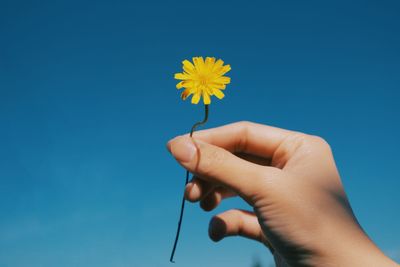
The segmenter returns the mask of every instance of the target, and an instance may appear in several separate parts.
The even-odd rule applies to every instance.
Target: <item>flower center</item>
[[[207,86],[208,82],[208,77],[205,75],[200,75],[198,79],[200,85],[205,86]]]

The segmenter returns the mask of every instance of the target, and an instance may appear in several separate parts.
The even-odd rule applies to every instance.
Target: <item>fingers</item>
[[[196,202],[204,198],[214,187],[215,186],[210,183],[205,181],[205,180],[197,178],[198,177],[193,177],[192,181],[188,183],[185,189],[185,197],[188,201],[192,202]]]
[[[266,243],[266,239],[262,231],[259,223],[257,218],[254,213],[242,210],[238,210],[234,209],[222,213],[212,218],[209,225],[209,235],[212,240],[216,242],[226,237],[231,236],[240,236],[244,237],[264,243]]]
[[[252,202],[252,198],[258,194],[260,187],[265,187],[266,179],[273,178],[277,173],[278,169],[262,166],[243,160],[224,149],[204,142],[199,140],[195,140],[189,137],[178,137],[168,142],[168,149],[180,164],[193,173],[216,185],[220,185],[234,191],[243,197],[248,201]]]
[[[240,122],[236,123],[230,124],[224,126],[211,129],[198,131],[194,133],[194,138],[223,148],[231,152],[243,152],[265,158],[272,158],[279,145],[290,135],[295,133],[295,132],[265,125],[248,122]]]
[[[206,211],[210,211],[216,208],[222,201],[222,200],[236,195],[235,193],[227,189],[220,187],[216,187],[215,189],[210,192],[202,199],[201,198],[200,204],[201,208]]]
[[[200,201],[200,207],[205,211],[210,211],[214,209],[220,204],[222,200],[222,196],[221,194],[214,191],[205,196],[205,198]]]
[[[186,186],[185,195],[186,200],[192,202],[196,202],[200,201],[200,206],[206,211],[210,211],[216,208],[220,204],[222,200],[236,195],[234,192],[226,188],[218,186],[214,186],[210,183],[203,180],[195,176],[190,183]]]

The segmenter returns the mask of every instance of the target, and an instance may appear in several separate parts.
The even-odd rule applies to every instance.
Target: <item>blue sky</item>
[[[203,114],[202,108],[180,100],[172,74],[181,70],[181,60],[195,56],[217,56],[232,65],[232,82],[223,101],[212,103],[208,128],[240,120],[247,120],[324,136],[331,144],[351,203],[363,227],[381,248],[400,260],[399,228],[400,178],[399,162],[400,68],[400,5],[398,1],[121,1],[19,1],[1,0],[0,5],[0,266],[98,266],[170,266],[168,260],[175,232],[185,172],[168,154],[164,144],[172,137],[186,132]],[[250,266],[253,258],[258,256],[264,264],[272,261],[265,248],[250,241],[232,237],[214,245],[207,237],[208,221],[213,214],[235,207],[248,208],[243,202],[232,199],[213,212],[205,213],[196,205],[188,205],[175,265],[196,267]]]

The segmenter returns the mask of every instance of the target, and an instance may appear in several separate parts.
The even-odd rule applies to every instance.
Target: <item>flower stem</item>
[[[178,241],[184,212],[185,204],[185,198],[183,195],[181,206],[180,215],[178,223],[178,226],[174,243],[170,258],[170,262],[174,263],[174,260],[173,260]],[[206,123],[208,119],[209,107],[209,105],[205,105],[205,115],[203,121],[195,123],[191,128],[190,137],[192,137],[194,132],[196,128]],[[185,188],[189,181],[189,171],[186,171]]]

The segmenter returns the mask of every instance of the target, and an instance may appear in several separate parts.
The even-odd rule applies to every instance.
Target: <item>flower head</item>
[[[229,65],[222,65],[225,63],[220,59],[216,60],[214,57],[206,57],[205,61],[203,57],[193,57],[193,63],[188,60],[183,61],[183,73],[176,73],[174,77],[175,79],[182,80],[176,85],[177,89],[185,88],[180,97],[184,100],[189,96],[193,94],[191,101],[191,103],[196,104],[198,103],[201,97],[203,97],[203,102],[207,105],[211,103],[211,96],[215,95],[217,98],[221,99],[224,97],[224,93],[222,92],[230,82],[230,78],[223,75],[232,69]]]

